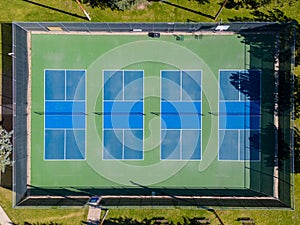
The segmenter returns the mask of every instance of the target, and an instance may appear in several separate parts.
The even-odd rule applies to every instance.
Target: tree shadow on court
[[[240,92],[246,96],[248,100],[258,100],[261,98],[260,96],[258,87],[252,84],[258,83],[260,81],[257,81],[257,77],[253,76],[249,76],[249,74],[245,71],[241,71],[243,72],[238,72],[232,73],[231,77],[229,78],[231,79],[230,83]]]
[[[28,0],[22,0],[25,2],[38,6],[43,8],[48,9],[61,13],[71,16],[79,18],[85,20],[89,20],[86,17],[78,15],[78,14],[68,12],[61,9],[56,8],[46,5],[32,1]]]
[[[289,176],[292,172],[293,149],[292,136],[292,124],[293,102],[296,102],[295,108],[296,116],[299,116],[299,103],[296,103],[298,97],[298,90],[293,91],[294,77],[292,76],[293,58],[293,51],[295,24],[291,23],[288,26],[283,25],[272,31],[278,35],[271,34],[261,35],[255,34],[255,30],[251,29],[240,32],[241,42],[245,44],[245,53],[249,54],[249,60],[245,60],[245,69],[255,70],[259,69],[261,72],[261,85],[260,98],[261,102],[260,131],[260,136],[256,135],[250,137],[250,143],[260,143],[260,148],[253,149],[260,149],[261,158],[259,163],[252,161],[244,168],[250,172],[250,189],[254,190],[272,197],[275,184],[278,191],[279,199],[289,207],[292,200],[286,196],[290,196],[290,188],[293,182]],[[253,100],[258,99],[257,92],[253,85],[250,74],[245,73],[241,75],[237,74],[232,74],[231,79],[231,84],[240,92],[246,95],[249,100]],[[275,17],[286,22],[287,18],[281,11],[275,10],[270,15],[262,14],[254,11],[257,20],[266,17],[265,21]],[[295,139],[295,144],[297,146],[296,139],[299,139],[299,131]],[[268,30],[268,27],[261,27],[258,29]],[[297,85],[299,81],[296,77],[295,84]],[[295,156],[295,164],[299,163]],[[295,152],[300,147],[295,146]],[[278,120],[278,127],[276,125]]]
[[[300,39],[297,37],[295,45],[295,55],[294,62],[292,60],[286,63],[286,65],[281,66],[279,72],[279,91],[278,95],[279,101],[279,107],[278,112],[276,112],[281,119],[280,121],[288,120],[292,112],[291,101],[294,103],[294,119],[300,119],[300,105],[299,78],[300,74],[291,77],[289,73],[290,65],[294,63],[294,67],[300,65]],[[285,59],[291,58],[291,48],[288,46],[292,44],[289,39],[296,34],[296,36],[300,36],[300,26],[297,21],[287,15],[282,11],[276,8],[265,12],[256,9],[251,12],[252,17],[235,17],[228,20],[233,21],[259,21],[272,22],[276,21],[281,22],[289,22],[293,21],[293,29],[296,29],[294,34],[288,34],[287,39],[285,37],[281,37],[280,62],[284,62]],[[290,145],[286,137],[287,135],[283,132],[286,128],[278,131],[279,139],[279,157],[286,159],[290,156],[291,152]],[[295,127],[293,131],[294,135],[294,168],[296,173],[300,173],[300,137],[299,130]],[[269,48],[271,51],[274,46],[268,46],[260,44],[256,46],[252,44],[250,48],[254,49],[250,52],[255,57],[260,56],[264,57],[268,51],[263,51],[263,49]],[[264,110],[268,110],[271,114],[274,107],[271,103],[268,107],[265,104]],[[251,43],[256,40],[249,40],[249,37],[245,37],[246,42]],[[291,93],[292,87],[294,84],[294,93]],[[294,32],[291,29],[286,32]],[[257,49],[261,49],[262,51],[254,50],[255,48]],[[257,56],[254,53],[257,52]]]
[[[295,18],[290,17],[284,13],[284,12],[277,8],[274,8],[265,12],[264,12],[257,9],[252,9],[254,10],[249,13],[253,16],[249,17],[237,17],[229,18],[228,20],[232,22],[236,21],[240,22],[241,21],[248,21],[267,22],[292,22],[292,20],[295,24],[296,30],[296,36],[299,37],[300,35],[300,26],[296,20]],[[295,66],[296,66],[300,65],[300,38],[296,38],[295,49]],[[236,3],[232,0],[230,0],[228,4],[225,6],[229,7],[231,1],[232,7],[236,7],[235,6],[234,4],[239,4],[241,3]],[[290,3],[291,5],[293,1],[291,0]]]
[[[300,115],[300,106],[299,99],[300,101],[299,84],[299,74],[294,77],[290,76],[291,70],[291,64],[295,63],[294,66],[300,65],[300,39],[296,39],[295,48],[295,55],[294,62],[291,57],[292,52],[291,48],[293,40],[292,40],[295,35],[294,31],[296,31],[296,36],[300,35],[300,27],[298,23],[292,18],[288,16],[282,11],[278,9],[274,8],[274,9],[264,12],[258,10],[254,10],[250,13],[253,15],[251,18],[247,17],[235,17],[230,19],[230,21],[259,21],[272,22],[276,21],[281,22],[289,22],[293,21],[293,23],[287,31],[285,36],[280,36],[280,52],[279,59],[280,63],[279,74],[279,91],[278,89],[279,107],[278,112],[274,112],[282,117],[290,115],[292,109],[291,104],[293,100],[294,106],[294,115],[295,119],[299,119]],[[274,54],[274,52],[270,51],[275,46],[266,45],[263,40],[256,42],[259,44],[252,44],[257,41],[257,37],[253,37],[249,39],[249,37],[245,37],[246,44],[250,44],[252,49],[250,55],[259,58],[268,58],[271,56],[267,53]],[[271,103],[268,111],[271,112],[274,108]],[[290,92],[292,85],[293,87],[292,81],[294,84],[294,93]],[[299,143],[295,143],[295,150],[299,148]],[[293,94],[294,100],[291,99]],[[289,62],[284,60],[289,59]],[[295,130],[295,136],[297,133]]]
[[[300,26],[296,20],[286,15],[284,12],[277,8],[274,8],[274,9],[263,12],[259,10],[256,9],[249,13],[253,16],[249,17],[237,17],[229,18],[228,20],[232,22],[237,21],[248,21],[267,22],[292,22],[292,20],[295,24],[296,32],[296,36],[299,37],[300,35]],[[295,49],[295,66],[296,66],[300,65],[300,38],[296,38]]]

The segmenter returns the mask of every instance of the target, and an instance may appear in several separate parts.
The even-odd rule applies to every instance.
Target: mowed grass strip
[[[0,204],[9,217],[15,224],[22,225],[27,223],[32,224],[49,224],[53,223],[71,225],[77,224],[81,224],[81,221],[85,221],[87,217],[87,213],[88,211],[86,207],[84,208],[62,209],[52,208],[45,209],[39,208],[24,208],[12,209],[12,193],[10,190],[0,187]]]

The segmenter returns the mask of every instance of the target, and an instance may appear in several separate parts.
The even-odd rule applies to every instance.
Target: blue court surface
[[[111,71],[105,70],[103,74],[104,87],[103,104],[103,160],[143,160],[143,147],[144,111],[144,98],[143,100],[144,92],[143,86],[144,80],[144,72],[140,70],[125,70]]]
[[[221,70],[219,73],[219,84],[220,88],[219,95],[219,110],[218,114],[219,118],[219,160],[260,160],[260,151],[259,153],[260,145],[260,114],[261,110],[260,95],[261,97],[260,88],[261,72],[258,70]]]
[[[86,74],[85,70],[45,70],[45,93],[44,110],[45,118],[44,116],[45,136],[45,160],[81,160],[85,159],[86,109],[86,91],[85,84]]]
[[[202,110],[201,93],[201,87],[202,75],[201,71],[193,70],[189,71],[177,70],[165,70],[161,72],[161,110],[160,114],[161,116],[161,160],[201,160],[201,114]]]

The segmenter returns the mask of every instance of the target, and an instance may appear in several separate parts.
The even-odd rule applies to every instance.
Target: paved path
[[[102,208],[98,208],[91,206],[89,206],[89,209],[87,219],[88,225],[98,225],[100,221],[101,209]]]
[[[0,205],[0,224],[3,225],[13,225],[13,224],[12,222],[6,214],[2,207]]]

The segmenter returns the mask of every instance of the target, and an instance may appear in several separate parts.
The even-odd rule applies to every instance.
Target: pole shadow
[[[35,5],[48,9],[58,12],[71,16],[79,18],[85,20],[87,20],[87,18],[83,16],[78,15],[74,13],[67,12],[63,10],[51,7],[52,6],[49,6],[39,3],[28,0],[22,0],[25,2]]]
[[[209,18],[210,19],[214,19],[214,16],[213,16],[203,13],[202,12],[187,8],[173,3],[167,2],[169,1],[161,0],[162,3],[175,7],[191,12],[202,16],[205,17]]]

